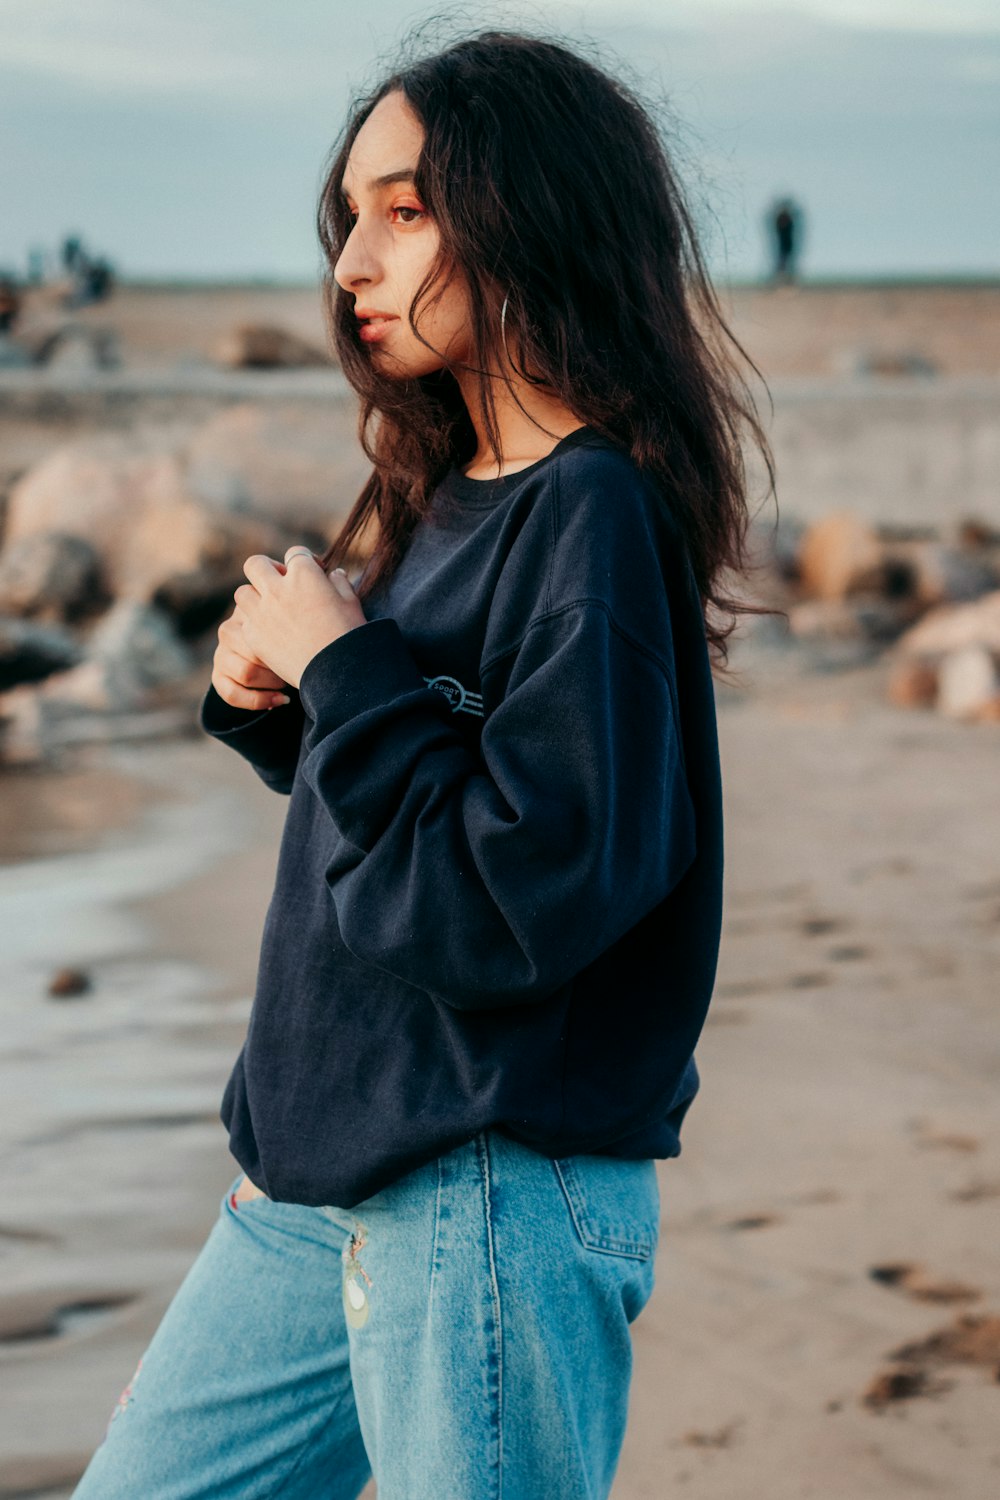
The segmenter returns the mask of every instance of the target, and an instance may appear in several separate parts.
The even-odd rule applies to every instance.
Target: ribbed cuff
[[[199,713],[199,725],[205,732],[214,736],[222,736],[250,726],[264,719],[272,709],[251,710],[238,708],[226,702],[216,690],[214,684],[210,684],[202,701]]]

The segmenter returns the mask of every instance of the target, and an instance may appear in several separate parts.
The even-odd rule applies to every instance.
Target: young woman
[[[356,107],[321,194],[331,336],[361,405],[360,435],[373,471],[329,555],[250,556],[220,637],[200,722],[289,801],[247,1035],[220,1109],[240,1172],[221,1200],[219,1218],[122,1395],[76,1494],[78,1500],[356,1497],[374,1473],[380,1500],[592,1500],[609,1494],[625,1430],[631,1369],[630,1328],[652,1292],[661,1213],[656,1162],[680,1154],[680,1125],[700,1085],[693,1055],[713,988],[720,930],[724,846],[712,671],[739,609],[719,580],[742,569],[746,515],[740,440],[744,426],[767,448],[738,376],[682,197],[650,115],[624,86],[567,46],[517,33],[479,32],[397,72]],[[356,588],[339,565],[369,521],[378,539]]]

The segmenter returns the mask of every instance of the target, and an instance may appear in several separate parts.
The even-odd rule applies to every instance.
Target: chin
[[[372,359],[377,360],[380,375],[402,379],[415,379],[445,369],[446,363],[442,357],[416,358],[408,360],[375,343],[371,348]]]

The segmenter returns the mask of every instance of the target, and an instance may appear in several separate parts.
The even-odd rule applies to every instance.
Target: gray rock
[[[3,616],[0,620],[0,692],[20,684],[37,682],[79,661],[82,655],[81,647],[72,634],[59,626]]]
[[[230,368],[304,368],[329,365],[331,361],[324,351],[297,334],[286,329],[271,325],[242,324],[235,327],[216,344],[213,357],[220,364]]]
[[[190,651],[177,637],[169,618],[159,610],[127,598],[115,604],[102,619],[90,638],[87,651],[90,661],[105,668],[107,685],[113,708],[140,706],[149,689],[185,677],[194,665]]]
[[[98,607],[107,599],[102,583],[100,559],[90,543],[79,537],[57,532],[46,532],[22,537],[0,551],[0,612],[51,621],[73,620]]]

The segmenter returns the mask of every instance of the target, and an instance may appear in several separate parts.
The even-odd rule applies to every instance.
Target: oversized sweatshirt
[[[270,789],[289,797],[246,1038],[225,1087],[220,1112],[237,1163],[273,1200],[351,1208],[417,1167],[492,1127],[554,1159],[586,1152],[628,1158],[679,1156],[681,1123],[701,1083],[693,1054],[714,988],[721,924],[723,860],[721,784],[713,687],[700,602],[684,541],[652,485],[625,450],[582,426],[531,466],[495,480],[472,480],[454,466],[442,481],[389,583],[363,603],[367,620],[316,652],[286,704],[258,712],[231,708],[210,685],[200,708],[200,727],[238,752]]]

